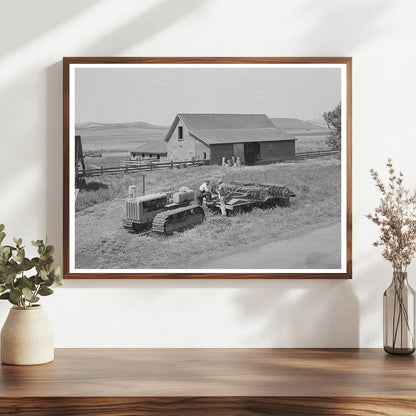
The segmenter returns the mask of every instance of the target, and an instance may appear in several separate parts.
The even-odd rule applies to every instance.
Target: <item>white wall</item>
[[[7,231],[28,241],[47,235],[57,246],[60,262],[62,234],[62,56],[353,56],[353,137],[354,273],[352,281],[299,280],[253,281],[218,280],[154,281],[69,281],[44,303],[56,332],[56,346],[63,347],[377,347],[382,346],[382,292],[389,283],[391,271],[371,243],[376,238],[376,228],[363,217],[375,206],[378,197],[368,175],[369,167],[381,168],[389,155],[404,172],[409,186],[416,187],[414,161],[416,146],[414,125],[416,81],[416,2],[393,0],[169,0],[147,2],[106,0],[0,0],[0,222],[7,224]],[[0,306],[0,325],[5,320],[9,305],[5,301]],[[416,286],[414,266],[409,280]]]

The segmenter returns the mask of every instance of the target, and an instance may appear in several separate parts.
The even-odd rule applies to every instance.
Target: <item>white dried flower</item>
[[[391,160],[389,157],[387,164],[389,174],[388,185],[382,183],[377,172],[372,169],[370,171],[371,175],[382,195],[379,205],[373,213],[365,216],[380,227],[380,235],[378,240],[372,244],[375,246],[385,246],[382,254],[385,259],[391,262],[395,271],[406,271],[416,253],[416,191],[411,191],[407,189],[402,185],[403,179],[403,173],[396,174]]]

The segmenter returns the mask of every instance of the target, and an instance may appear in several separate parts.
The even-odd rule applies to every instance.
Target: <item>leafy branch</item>
[[[48,244],[42,240],[32,241],[32,245],[37,247],[38,256],[31,258],[26,257],[25,249],[21,238],[13,238],[15,245],[1,245],[6,236],[4,231],[5,226],[0,223],[0,299],[4,299],[21,309],[25,309],[38,302],[41,296],[47,296],[53,293],[51,286],[56,285],[62,285],[62,279],[61,272],[59,267],[54,268],[54,260],[53,255],[55,251],[54,246]]]

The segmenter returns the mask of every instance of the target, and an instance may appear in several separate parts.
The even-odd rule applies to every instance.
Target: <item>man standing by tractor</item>
[[[210,180],[206,180],[200,185],[199,190],[199,194],[197,198],[199,205],[202,206],[203,204],[203,200],[204,198],[207,200],[209,198],[210,194],[209,186],[210,182]]]
[[[224,184],[222,179],[220,179],[218,183],[219,185],[217,191],[218,192],[220,205],[221,213],[222,216],[226,216],[226,207],[225,200],[226,192]]]

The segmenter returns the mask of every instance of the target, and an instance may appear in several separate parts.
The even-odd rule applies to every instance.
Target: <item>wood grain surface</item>
[[[223,415],[369,415],[416,415],[416,364],[413,356],[390,356],[377,349],[134,349],[57,349],[55,362],[39,366],[0,366],[0,414],[37,415]]]
[[[65,279],[193,279],[197,278],[210,279],[307,279],[311,278],[328,279],[352,279],[352,57],[346,57],[63,57],[63,64],[63,275]],[[69,73],[71,64],[173,64],[177,63],[188,64],[303,64],[346,64],[346,93],[347,99],[346,118],[347,122],[346,135],[346,234],[347,238],[346,245],[346,273],[340,273],[300,272],[288,273],[269,273],[265,272],[253,273],[239,273],[235,272],[219,273],[154,273],[150,272],[136,273],[115,273],[111,272],[93,273],[84,272],[78,273],[70,273],[69,212],[69,155],[69,117],[70,101],[69,86],[70,78]]]

